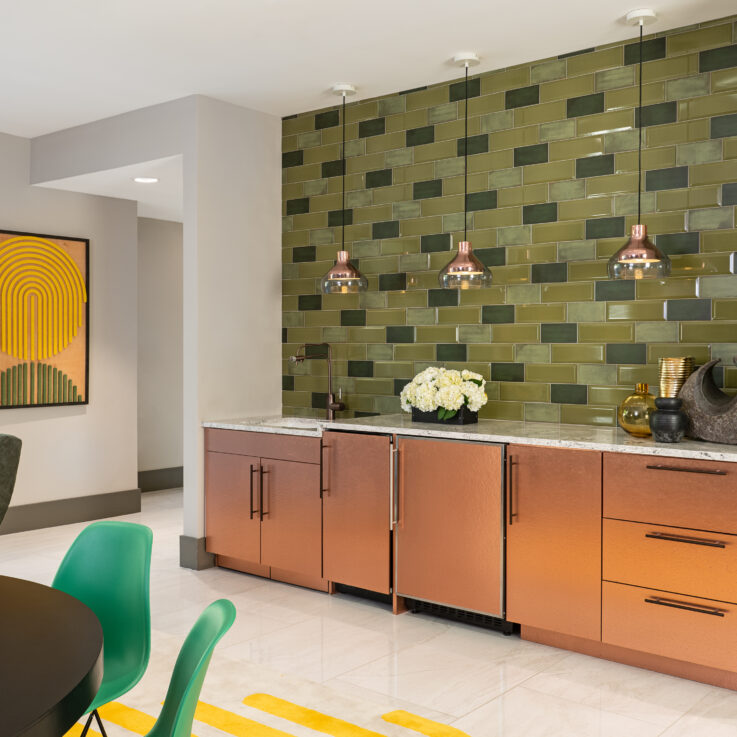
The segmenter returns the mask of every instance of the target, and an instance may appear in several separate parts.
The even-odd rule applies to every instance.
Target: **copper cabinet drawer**
[[[603,469],[603,501],[604,517],[695,529],[737,533],[737,464],[732,463],[611,453],[605,453]]]
[[[603,526],[603,578],[608,581],[653,588],[664,591],[679,592],[711,599],[737,602],[737,537],[723,533],[719,534],[672,527],[605,519]]]
[[[212,428],[205,428],[205,447],[207,451],[211,451],[308,463],[320,464],[320,438],[271,433],[264,433]]]
[[[667,593],[655,590],[605,582],[603,586],[602,639],[604,643],[724,670],[734,670],[737,647],[737,605]]]

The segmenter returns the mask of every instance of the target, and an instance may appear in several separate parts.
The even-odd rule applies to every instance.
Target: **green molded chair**
[[[189,633],[181,649],[174,668],[162,710],[156,722],[145,737],[190,737],[195,712],[202,686],[214,648],[218,642],[233,624],[236,614],[235,606],[229,600],[221,599],[209,605],[199,617]]]
[[[20,439],[12,435],[0,434],[0,522],[1,524],[8,508],[13,493],[20,456],[22,443]]]
[[[118,521],[101,521],[89,525],[78,535],[62,561],[52,585],[82,601],[96,614],[102,626],[104,639],[104,668],[102,684],[95,698],[86,711],[90,714],[82,735],[87,733],[94,716],[104,736],[105,730],[97,710],[102,705],[118,698],[136,685],[144,674],[149,661],[151,632],[149,583],[152,542],[153,537],[151,529],[140,524]]]

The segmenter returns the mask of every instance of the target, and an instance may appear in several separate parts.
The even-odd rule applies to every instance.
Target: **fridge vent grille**
[[[442,605],[410,599],[406,599],[407,606],[414,612],[429,614],[501,632],[506,635],[511,635],[515,630],[515,625],[507,620],[487,615],[458,609]]]

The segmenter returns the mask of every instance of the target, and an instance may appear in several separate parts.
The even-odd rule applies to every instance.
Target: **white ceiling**
[[[358,86],[358,100],[457,77],[460,72],[446,61],[457,51],[472,50],[481,55],[481,72],[636,36],[636,31],[621,21],[626,12],[638,6],[634,0],[527,0],[507,2],[488,0],[376,0],[360,3],[348,0],[24,0],[1,2],[2,40],[0,52],[0,131],[30,137],[188,95],[202,94],[281,116],[335,104],[328,90],[334,83],[348,82]],[[735,13],[734,0],[645,0],[659,15],[659,21],[647,30],[661,31]]]

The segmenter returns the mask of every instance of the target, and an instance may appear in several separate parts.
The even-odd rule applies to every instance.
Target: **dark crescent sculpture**
[[[690,375],[679,392],[679,396],[683,401],[683,410],[689,418],[688,435],[693,438],[712,442],[728,444],[737,444],[737,396],[728,396],[715,385],[712,371],[715,365],[719,363],[721,359],[715,359],[703,365]],[[734,360],[737,365],[737,356]]]

